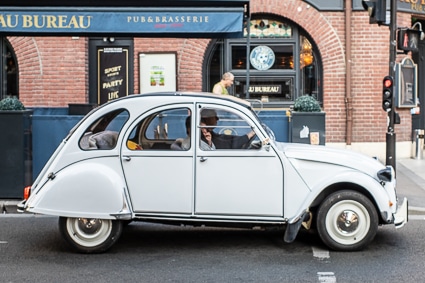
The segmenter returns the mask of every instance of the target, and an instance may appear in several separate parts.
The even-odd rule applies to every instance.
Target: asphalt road
[[[309,282],[422,282],[425,274],[423,266],[425,259],[424,243],[425,239],[425,225],[424,216],[411,216],[411,220],[404,228],[396,230],[393,226],[381,227],[375,239],[368,248],[360,252],[335,252],[327,250],[314,233],[302,231],[293,244],[283,244],[282,231],[259,231],[236,229],[191,228],[140,223],[133,223],[126,227],[121,238],[107,253],[91,255],[72,253],[61,237],[58,229],[56,217],[34,216],[0,215],[0,282],[103,282]]]

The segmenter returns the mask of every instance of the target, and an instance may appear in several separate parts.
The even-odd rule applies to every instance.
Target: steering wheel
[[[255,147],[257,146],[255,142],[254,144],[253,142],[256,136],[255,133],[242,147],[242,149],[257,149],[261,147],[261,143],[260,141],[260,145],[259,147]]]

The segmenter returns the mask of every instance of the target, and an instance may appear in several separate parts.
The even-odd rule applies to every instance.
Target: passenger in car
[[[216,148],[213,142],[212,141],[212,136],[210,131],[208,131],[208,129],[202,126],[206,126],[206,123],[201,121],[200,125],[201,127],[201,133],[200,138],[201,136],[200,142],[200,146],[201,150],[215,150]]]
[[[187,135],[185,138],[179,138],[175,140],[171,146],[171,149],[174,150],[189,150],[190,148],[190,141],[191,123],[191,116],[188,116],[185,121],[185,124]]]
[[[252,131],[245,135],[240,136],[221,134],[217,133],[213,131],[214,127],[207,128],[207,130],[211,132],[212,137],[212,141],[217,149],[241,149],[245,145],[255,136],[255,132]],[[215,110],[211,109],[203,109],[201,113],[201,121],[205,123],[208,126],[216,126],[219,119]]]

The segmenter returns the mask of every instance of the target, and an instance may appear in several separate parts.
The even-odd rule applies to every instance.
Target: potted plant
[[[32,153],[31,118],[32,110],[27,110],[20,100],[13,97],[6,97],[0,101],[0,191],[0,198],[6,198],[11,199],[22,198],[23,188],[31,184],[32,180]]]
[[[325,112],[323,112],[319,103],[315,97],[308,95],[304,95],[296,98],[290,117],[290,125],[289,130],[291,131],[289,135],[291,138],[291,142],[301,143],[316,144],[324,145],[326,136],[325,133]]]

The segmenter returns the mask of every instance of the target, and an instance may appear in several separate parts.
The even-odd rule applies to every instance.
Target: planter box
[[[23,188],[32,184],[32,147],[31,118],[32,110],[24,110],[22,111],[0,111],[0,194],[0,198],[19,199],[23,199]]]
[[[325,129],[325,112],[292,112],[290,119],[289,127],[290,131],[289,135],[291,138],[291,142],[296,143],[316,144],[325,145],[326,136]]]

